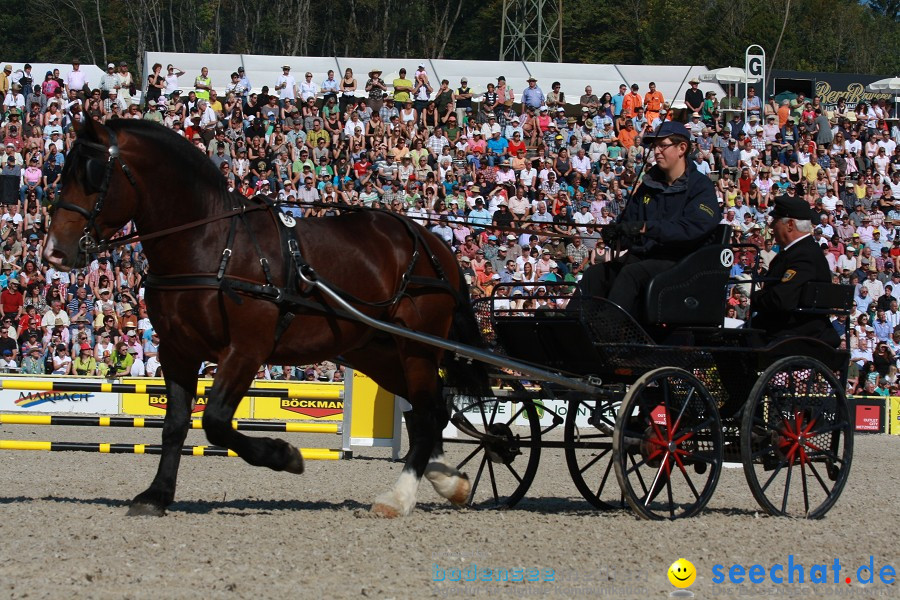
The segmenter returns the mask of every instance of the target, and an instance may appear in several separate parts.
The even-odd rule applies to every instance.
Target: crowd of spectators
[[[733,270],[737,277],[764,270],[777,251],[766,218],[774,197],[784,194],[805,198],[816,211],[815,236],[833,269],[834,280],[857,285],[857,304],[850,322],[835,320],[838,332],[852,327],[852,352],[860,373],[853,386],[870,393],[897,392],[900,345],[900,130],[891,101],[825,106],[818,98],[760,99],[750,87],[745,98],[718,98],[693,79],[683,98],[665,98],[652,82],[621,85],[617,91],[563,90],[558,82],[508,82],[502,75],[482,93],[473,92],[466,79],[434,81],[423,64],[386,82],[377,68],[358,78],[350,69],[317,82],[309,71],[295,78],[289,64],[275,80],[255,88],[242,68],[237,68],[224,88],[214,89],[206,68],[189,75],[174,65],[154,65],[147,81],[137,81],[125,63],[109,65],[99,83],[88,82],[76,62],[65,74],[48,70],[40,82],[27,68],[0,74],[5,148],[0,175],[18,177],[14,191],[4,182],[0,238],[2,246],[0,368],[7,361],[23,371],[111,375],[157,371],[155,336],[143,308],[141,282],[147,265],[138,243],[98,256],[83,273],[60,273],[42,264],[40,250],[49,217],[47,207],[60,192],[60,175],[78,120],[146,119],[172,129],[206,153],[237,193],[270,195],[286,213],[302,218],[335,215],[353,205],[401,212],[425,225],[454,249],[475,298],[491,294],[497,285],[519,306],[541,307],[548,289],[516,283],[577,282],[586,267],[612,258],[598,231],[621,212],[645,167],[641,137],[685,106],[693,136],[690,163],[713,179],[726,224],[732,225],[735,241],[754,244],[759,250],[741,252]],[[263,366],[260,377],[297,379],[341,377],[341,370],[312,366],[289,368]],[[751,312],[746,286],[734,286],[727,294],[729,324],[741,324]]]

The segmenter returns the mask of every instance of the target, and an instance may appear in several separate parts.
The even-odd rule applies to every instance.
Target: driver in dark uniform
[[[822,250],[811,235],[814,213],[806,201],[796,197],[782,196],[776,199],[771,214],[771,227],[781,250],[772,261],[767,275],[765,287],[755,291],[751,297],[751,308],[755,313],[752,320],[753,327],[763,329],[772,337],[803,336],[816,337],[836,348],[840,343],[840,338],[826,315],[800,314],[796,312],[800,302],[802,287],[808,282],[832,283],[831,271]]]
[[[656,164],[647,171],[618,220],[602,229],[603,237],[612,248],[617,244],[628,251],[625,255],[594,266],[586,270],[580,283],[581,293],[587,297],[606,297],[634,316],[640,305],[639,299],[651,279],[710,241],[713,233],[722,218],[713,183],[707,176],[699,173],[687,155],[690,148],[690,130],[682,123],[666,121],[654,132],[645,134],[643,144],[652,146]]]

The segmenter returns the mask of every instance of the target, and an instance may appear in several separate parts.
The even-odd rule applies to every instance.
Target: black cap
[[[666,121],[655,130],[644,134],[643,139],[646,142],[651,142],[656,139],[660,139],[675,135],[678,135],[690,139],[691,137],[691,131],[685,124],[673,121]]]
[[[781,196],[775,199],[774,208],[771,214],[773,218],[792,218],[802,220],[811,221],[813,216],[813,212],[808,203],[803,199],[796,197]]]

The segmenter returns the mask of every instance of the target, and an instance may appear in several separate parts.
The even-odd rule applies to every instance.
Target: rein
[[[255,211],[268,209],[264,204],[248,207],[244,205],[227,212],[220,213],[195,221],[146,234],[136,232],[121,237],[99,242],[88,248],[88,252],[99,252],[115,247],[135,242],[141,242],[169,235],[204,225],[215,221],[234,217]]]
[[[137,184],[131,169],[122,158],[116,133],[105,125],[101,125],[108,134],[108,145],[76,138],[75,147],[82,146],[101,155],[106,159],[101,183],[99,184],[95,202],[91,210],[87,210],[79,206],[65,201],[60,197],[52,208],[76,213],[86,218],[83,234],[78,243],[79,249],[86,257],[91,254],[131,243],[147,241],[205,225],[220,220],[242,215],[248,212],[260,210],[271,210],[269,204],[264,202],[248,207],[242,201],[240,207],[184,224],[145,234],[135,232],[121,237],[104,240],[96,222],[104,206],[114,168],[118,164],[132,186],[136,188]],[[481,227],[507,233],[524,234],[533,234],[550,238],[564,238],[571,237],[571,233],[562,233],[511,226],[494,226],[490,224],[476,223],[455,216],[455,222],[477,227]],[[332,208],[338,210],[381,210],[341,204],[317,202],[297,202],[297,206],[320,208]],[[409,217],[424,224],[437,223],[441,219],[427,216]],[[88,158],[86,169],[86,177],[90,178],[90,173],[95,167],[89,163],[96,159]],[[604,227],[592,224],[585,227],[595,231]],[[560,225],[548,221],[547,225]],[[565,224],[574,228],[578,224]]]
[[[439,224],[441,217],[427,216],[410,216],[386,209],[339,203],[330,203],[318,201],[298,201],[291,205],[279,201],[276,206],[294,206],[302,208],[322,208],[348,212],[353,211],[367,211],[384,212],[399,215],[424,225]],[[532,234],[553,239],[557,238],[562,239],[570,238],[575,234],[512,226],[504,226],[475,222],[468,218],[454,216],[454,220],[449,223],[466,225],[471,227],[500,232],[501,233]],[[559,223],[549,221],[547,222],[528,222],[535,225],[541,225],[558,226],[562,225],[574,228],[581,227],[595,231],[603,229],[606,225],[595,224]]]

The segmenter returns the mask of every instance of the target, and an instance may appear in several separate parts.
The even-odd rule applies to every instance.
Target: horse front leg
[[[302,455],[296,447],[281,439],[249,437],[233,429],[232,422],[236,409],[246,393],[260,363],[247,360],[239,351],[220,361],[214,383],[209,392],[208,402],[203,415],[203,428],[211,444],[225,447],[235,452],[249,464],[297,474],[303,473],[304,467]]]
[[[163,516],[167,507],[173,502],[181,453],[190,424],[192,402],[195,397],[199,364],[182,364],[181,375],[176,377],[166,374],[167,405],[162,434],[162,450],[157,473],[149,488],[134,498],[128,511],[128,516]],[[164,348],[160,348],[161,356],[165,361]],[[163,364],[177,364],[172,361]]]

